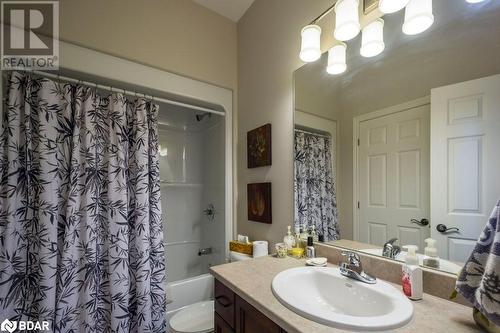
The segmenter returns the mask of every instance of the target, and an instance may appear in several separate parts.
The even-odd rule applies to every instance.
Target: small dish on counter
[[[306,265],[308,266],[323,267],[327,266],[327,258],[322,257],[318,257],[316,258],[311,258],[306,260]]]

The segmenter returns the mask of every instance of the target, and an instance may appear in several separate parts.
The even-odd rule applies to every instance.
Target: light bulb
[[[347,47],[345,43],[341,43],[332,47],[328,52],[328,62],[326,70],[328,74],[339,74],[343,73],[347,69],[346,60],[346,49]]]
[[[336,40],[343,41],[347,41],[352,39],[358,35],[360,31],[359,14],[359,0],[338,0],[335,6],[335,25],[334,36]]]
[[[384,23],[383,19],[379,18],[369,24],[363,28],[362,33],[362,45],[360,51],[361,55],[365,57],[373,57],[379,55],[385,48],[383,37],[383,31]]]
[[[434,20],[432,4],[432,0],[411,0],[406,7],[405,12],[404,24],[402,29],[405,34],[410,35],[415,35],[423,32],[429,28],[433,24]]]
[[[394,13],[404,8],[409,2],[409,0],[380,0],[379,3],[379,9],[382,13],[387,14]]]
[[[321,57],[320,42],[321,32],[321,28],[317,25],[308,25],[303,28],[301,32],[301,49],[299,57],[302,61],[307,62],[313,62],[317,60]]]

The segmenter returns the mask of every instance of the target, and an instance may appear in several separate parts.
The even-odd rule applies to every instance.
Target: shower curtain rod
[[[30,70],[29,72],[42,76],[56,80],[58,80],[81,84],[90,87],[94,87],[97,89],[107,90],[111,92],[120,92],[125,95],[134,96],[145,96],[143,97],[148,98],[147,94],[131,91],[124,89],[119,89],[115,87],[97,84],[91,82],[58,75],[35,70]],[[164,98],[156,97],[152,95],[149,95],[153,101],[161,102],[173,105],[185,107],[192,109],[216,114],[220,115],[225,116],[224,112],[219,111],[209,108],[198,106],[193,105]]]
[[[321,137],[330,138],[331,138],[331,135],[329,134],[323,134],[310,131],[303,130],[301,129],[295,128],[294,131],[296,131],[304,133]]]

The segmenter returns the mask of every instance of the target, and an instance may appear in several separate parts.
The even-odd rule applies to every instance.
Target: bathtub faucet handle
[[[206,247],[208,248],[203,248],[199,249],[198,256],[207,255],[212,253],[212,248],[210,247]]]

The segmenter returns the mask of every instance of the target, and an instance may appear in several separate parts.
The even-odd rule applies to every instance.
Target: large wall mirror
[[[360,55],[361,34],[347,42],[347,70],[340,75],[327,74],[328,53],[324,54],[318,61],[304,65],[294,73],[295,95],[294,162],[294,206],[295,226],[309,227],[314,225],[327,243],[404,261],[406,245],[417,245],[422,265],[425,258],[425,247],[436,247],[440,260],[438,269],[457,274],[469,256],[488,220],[490,214],[500,197],[500,1],[490,1],[473,4],[460,0],[434,0],[434,24],[425,32],[412,36],[402,33],[404,11],[383,16],[385,49],[379,56],[367,58]]]

